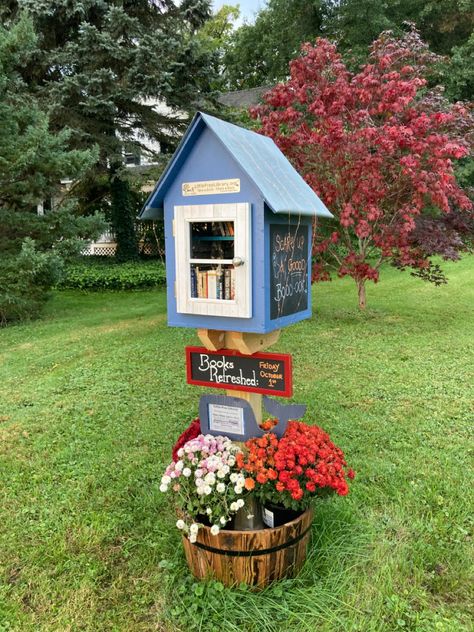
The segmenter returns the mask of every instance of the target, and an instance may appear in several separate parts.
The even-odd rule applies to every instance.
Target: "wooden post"
[[[265,334],[259,334],[240,332],[225,332],[216,330],[198,329],[197,334],[201,342],[205,348],[211,351],[216,351],[220,349],[224,349],[235,350],[244,355],[252,355],[260,351],[267,349],[279,339],[281,329]],[[262,394],[246,391],[226,390],[226,394],[230,396],[242,398],[250,404],[254,412],[257,424],[261,424],[262,420]]]
[[[239,332],[229,332],[206,329],[197,329],[197,334],[201,342],[208,350],[215,351],[222,349],[227,349],[236,350],[245,355],[250,355],[266,349],[277,342],[279,338],[281,330],[276,330],[272,332],[264,334],[259,334]]]
[[[205,348],[211,351],[216,351],[220,349],[225,348],[225,333],[227,332],[222,331],[206,329],[197,329],[197,334],[201,342]]]

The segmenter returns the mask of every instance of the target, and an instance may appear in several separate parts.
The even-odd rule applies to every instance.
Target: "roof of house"
[[[273,87],[269,85],[267,86],[259,86],[254,88],[232,91],[221,94],[218,98],[219,102],[229,107],[246,108],[252,105],[256,105],[261,102],[263,94],[271,89]]]
[[[272,139],[206,114],[197,112],[171,160],[144,206],[140,215],[140,219],[154,219],[160,217],[165,195],[188,156],[196,139],[206,127],[215,135],[259,190],[271,210],[276,213],[297,214],[310,216],[333,217],[330,212],[319,198],[293,167],[275,144]]]

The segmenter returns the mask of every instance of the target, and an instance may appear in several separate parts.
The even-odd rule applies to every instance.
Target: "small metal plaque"
[[[182,183],[182,195],[185,197],[203,195],[217,194],[240,193],[240,178],[235,178],[233,179],[227,179],[190,182]]]

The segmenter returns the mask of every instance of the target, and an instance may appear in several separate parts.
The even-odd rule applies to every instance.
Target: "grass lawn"
[[[166,328],[164,291],[85,294],[72,291],[56,292],[41,321],[0,330],[0,631],[42,632],[163,631],[325,632],[410,630],[423,632],[472,630],[472,459],[474,307],[473,257],[446,267],[451,281],[439,289],[387,268],[378,286],[368,286],[368,313],[357,313],[355,288],[348,279],[318,286],[314,291],[315,317],[286,330],[273,350],[294,354],[295,401],[309,404],[305,420],[320,424],[344,450],[357,475],[348,498],[333,498],[317,506],[307,564],[298,578],[277,583],[259,594],[243,588],[227,589],[217,582],[197,583],[189,577],[168,496],[157,491],[162,471],[169,460],[172,442],[196,413],[201,388],[185,385],[183,346],[198,342],[193,330]]]

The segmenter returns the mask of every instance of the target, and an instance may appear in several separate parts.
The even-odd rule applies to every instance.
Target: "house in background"
[[[218,99],[219,102],[227,107],[238,109],[247,109],[252,106],[258,105],[261,101],[264,94],[270,90],[273,87],[269,85],[267,86],[261,86],[249,89],[233,91],[222,94]]]
[[[123,156],[124,165],[128,169],[144,173],[151,168],[157,166],[158,162],[157,157],[161,154],[172,155],[176,144],[171,137],[169,143],[156,141],[146,136],[137,134],[136,138],[144,148],[133,152],[124,151]],[[218,100],[223,106],[236,109],[247,109],[251,106],[259,103],[264,93],[269,90],[272,86],[263,86],[244,90],[239,90],[221,94]],[[90,242],[84,250],[82,255],[107,256],[114,256],[117,246],[113,232],[109,230],[101,235],[96,241]],[[69,179],[61,179],[60,195],[43,200],[37,204],[37,214],[42,215],[52,212],[75,182]],[[156,254],[150,244],[142,242],[142,253],[146,255]],[[143,193],[151,193],[155,184],[155,180],[151,180],[142,187]],[[172,110],[160,102],[155,105],[159,112],[169,114]],[[146,229],[143,222],[138,222],[136,228],[140,238]]]

